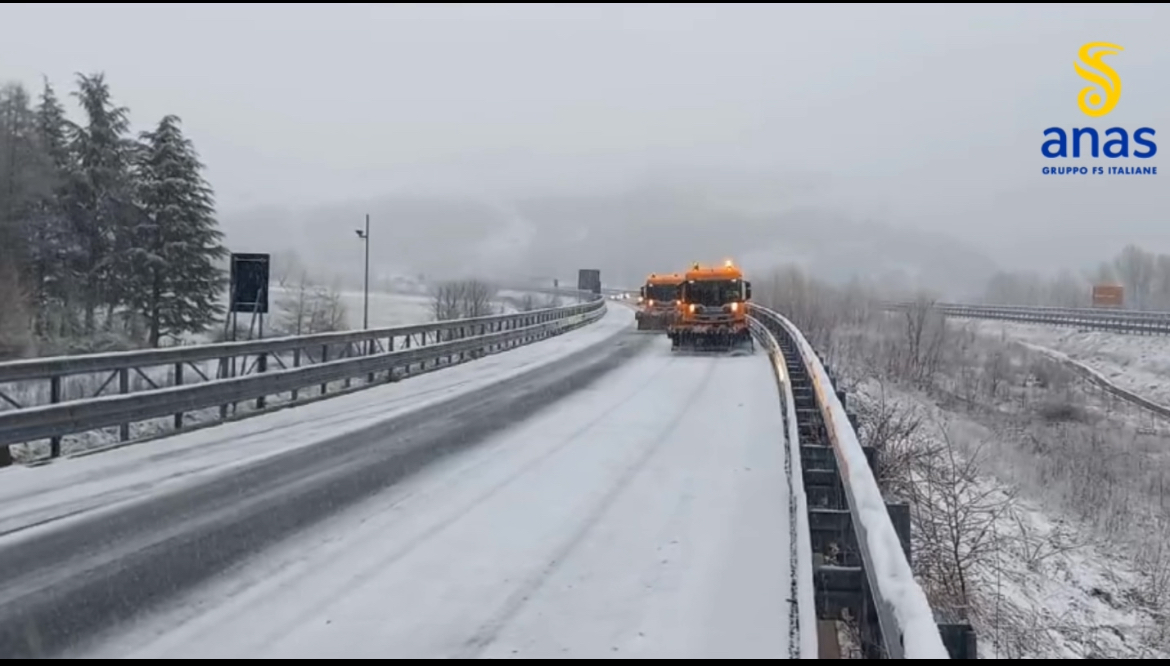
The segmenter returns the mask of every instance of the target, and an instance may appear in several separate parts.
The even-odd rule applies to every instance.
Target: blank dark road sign
[[[230,310],[234,312],[267,314],[269,306],[268,301],[269,271],[270,255],[254,253],[233,253],[231,257],[231,281],[232,289]]]

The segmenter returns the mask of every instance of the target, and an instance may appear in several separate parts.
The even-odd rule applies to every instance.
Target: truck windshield
[[[679,298],[678,294],[679,290],[678,285],[646,285],[645,291],[647,300],[663,303],[671,302]]]
[[[741,300],[741,287],[742,283],[738,280],[721,280],[717,281],[692,281],[685,284],[685,298],[686,302],[707,306],[717,306]]]

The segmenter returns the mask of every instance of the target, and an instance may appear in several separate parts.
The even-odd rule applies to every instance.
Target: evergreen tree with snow
[[[27,255],[28,217],[35,203],[42,173],[35,138],[35,118],[27,91],[20,85],[0,86],[0,358],[21,353],[27,345],[31,310],[26,293],[25,264]]]
[[[36,332],[40,335],[67,335],[73,331],[72,306],[78,299],[78,289],[80,282],[70,269],[77,264],[81,249],[71,232],[69,207],[77,172],[75,160],[70,148],[70,134],[72,127],[52,86],[46,78],[36,113],[36,136],[46,169],[46,186],[40,196],[30,223],[28,242],[28,284],[37,307]]]
[[[71,223],[79,248],[75,269],[82,280],[86,335],[96,330],[95,312],[100,306],[106,309],[106,328],[112,327],[115,308],[127,298],[124,288],[129,267],[125,262],[130,247],[129,228],[136,215],[133,205],[131,168],[136,145],[129,133],[129,111],[125,107],[115,106],[103,74],[78,75],[78,89],[75,93],[88,121],[73,132],[72,149],[78,162],[73,195]]]
[[[203,331],[223,313],[224,307],[218,303],[226,278],[216,262],[227,255],[214,213],[214,193],[201,174],[203,167],[191,142],[182,134],[179,117],[167,115],[154,131],[141,134],[143,146],[137,165],[137,201],[140,211],[133,226],[131,254],[135,268],[133,281],[129,286],[131,308],[147,321],[150,346],[158,346],[162,337]]]

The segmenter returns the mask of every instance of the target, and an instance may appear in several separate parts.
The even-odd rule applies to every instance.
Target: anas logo
[[[1120,99],[1122,88],[1121,80],[1117,72],[1101,60],[1104,56],[1115,55],[1125,49],[1117,45],[1101,42],[1094,42],[1083,45],[1078,52],[1080,62],[1074,61],[1073,65],[1077,74],[1092,84],[1081,90],[1077,99],[1080,109],[1085,115],[1096,118],[1105,116],[1112,111]]]
[[[1131,132],[1122,127],[1111,127],[1102,131],[1092,127],[1080,127],[1069,130],[1059,127],[1050,127],[1044,130],[1045,141],[1042,145],[1042,154],[1049,159],[1079,160],[1083,157],[1117,159],[1136,158],[1144,160],[1154,157],[1158,148],[1153,140],[1156,131],[1149,127],[1141,127]],[[1114,56],[1125,50],[1120,46],[1105,42],[1091,42],[1081,46],[1073,63],[1075,74],[1092,85],[1082,88],[1077,96],[1077,104],[1082,113],[1091,118],[1101,118],[1111,113],[1120,101],[1122,89],[1121,78],[1113,68],[1102,60],[1105,56]],[[1156,166],[1082,166],[1075,164],[1067,166],[1045,166],[1042,173],[1060,175],[1088,174],[1101,175],[1157,175]]]

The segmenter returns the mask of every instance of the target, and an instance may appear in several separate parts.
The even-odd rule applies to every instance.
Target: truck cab
[[[638,330],[665,330],[675,315],[680,296],[680,288],[684,278],[680,273],[651,274],[639,291],[639,308],[635,314]]]
[[[729,260],[724,265],[704,267],[696,263],[685,273],[677,306],[677,316],[668,331],[674,348],[730,349],[742,346],[754,346],[747,323],[746,308],[751,299],[751,283],[744,279],[742,271]]]

